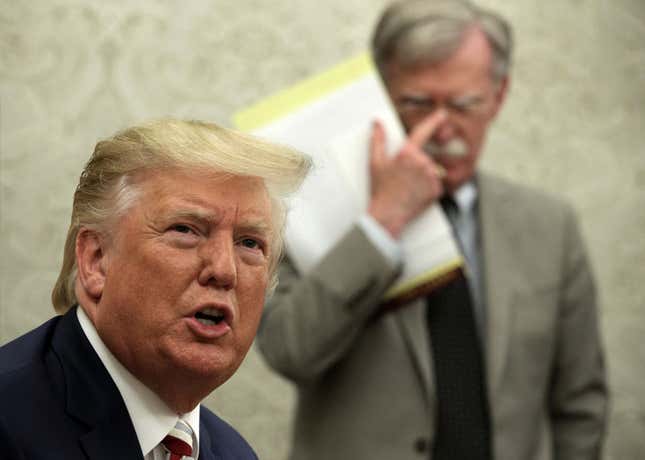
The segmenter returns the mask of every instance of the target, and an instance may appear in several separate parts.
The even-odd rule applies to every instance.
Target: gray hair
[[[466,31],[473,27],[477,27],[485,34],[493,54],[491,73],[493,80],[498,81],[507,76],[510,70],[513,43],[511,27],[507,21],[497,14],[479,7],[466,0],[401,0],[390,5],[383,13],[372,36],[372,52],[374,60],[381,74],[386,77],[386,65],[394,59],[403,67],[421,63],[433,64],[441,62],[452,55],[460,45]]]
[[[270,256],[269,271],[271,278],[268,293],[277,285],[276,269],[282,249],[282,236],[286,215],[285,198],[299,187],[311,166],[310,158],[289,148],[268,143],[247,135],[209,123],[166,119],[151,122],[123,130],[112,137],[98,142],[92,155],[81,174],[74,196],[71,221],[66,240],[62,268],[52,292],[52,302],[56,311],[62,314],[76,303],[75,287],[77,272],[75,249],[77,235],[82,227],[97,230],[109,236],[111,227],[117,218],[123,215],[137,201],[140,191],[133,177],[141,172],[166,168],[183,169],[200,168],[230,176],[256,177],[263,180],[268,192],[272,208],[273,250]]]

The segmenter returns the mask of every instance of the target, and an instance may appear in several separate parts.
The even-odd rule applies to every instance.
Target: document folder
[[[285,234],[286,251],[290,259],[302,273],[308,273],[356,222],[358,217],[367,210],[369,195],[368,148],[373,121],[377,119],[384,125],[387,137],[387,150],[393,155],[405,140],[405,134],[380,78],[369,56],[365,53],[264,99],[234,115],[234,123],[238,128],[270,141],[288,145],[310,155],[314,162],[314,169],[297,194],[291,199]],[[405,229],[400,239],[403,255],[402,273],[384,296],[383,302],[390,308],[424,295],[451,280],[463,266],[464,262],[450,225],[440,207],[435,204],[427,209]]]

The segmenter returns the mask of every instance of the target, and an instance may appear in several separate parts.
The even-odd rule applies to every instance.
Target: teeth
[[[202,324],[209,326],[218,324],[225,318],[225,314],[219,310],[215,308],[208,308],[203,310],[196,313],[195,318]]]
[[[199,322],[204,325],[209,326],[218,324],[214,321],[209,319],[203,318],[196,318],[198,322]]]
[[[219,310],[215,308],[207,308],[200,313],[202,313],[219,319],[224,318],[225,315]]]

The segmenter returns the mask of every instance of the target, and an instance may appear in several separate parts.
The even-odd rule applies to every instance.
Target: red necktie
[[[192,456],[192,430],[186,423],[181,420],[178,420],[175,426],[161,442],[170,453],[170,460],[180,460],[183,456]]]

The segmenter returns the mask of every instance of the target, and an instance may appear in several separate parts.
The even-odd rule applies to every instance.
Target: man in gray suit
[[[408,135],[407,143],[392,157],[384,153],[385,131],[375,123],[370,152],[371,196],[367,212],[309,273],[299,273],[289,260],[282,262],[279,287],[265,309],[257,344],[270,365],[297,385],[298,397],[292,452],[292,459],[403,460],[409,459],[586,460],[600,457],[607,405],[607,393],[593,279],[572,208],[557,198],[476,170],[487,130],[503,104],[508,88],[512,40],[510,28],[501,17],[463,0],[409,0],[391,5],[384,13],[373,35],[373,56]],[[380,300],[401,269],[398,240],[405,229],[425,208],[441,200],[466,259],[466,276],[425,298],[417,299],[396,310],[383,311]]]

